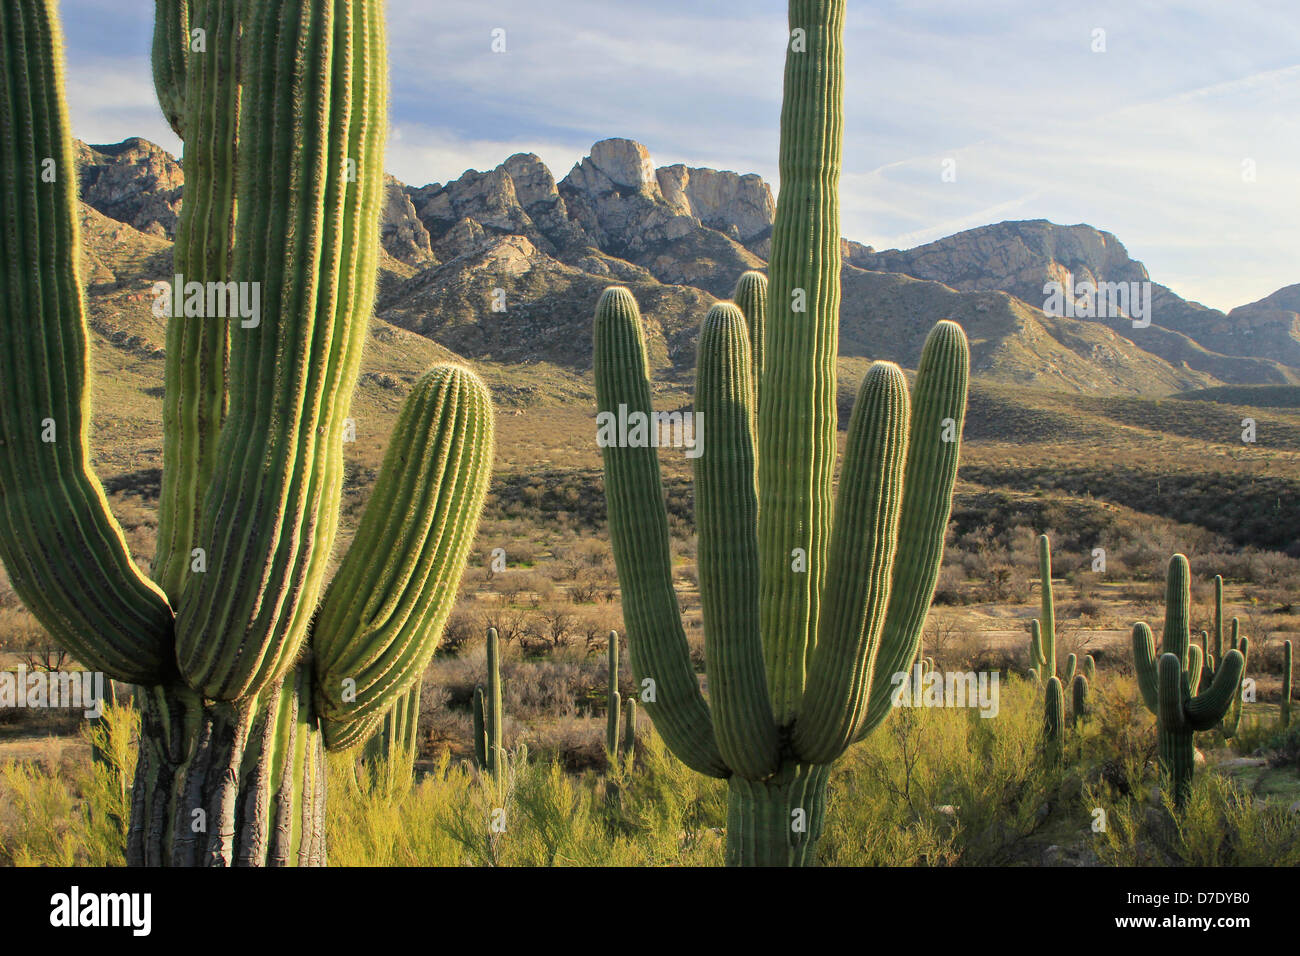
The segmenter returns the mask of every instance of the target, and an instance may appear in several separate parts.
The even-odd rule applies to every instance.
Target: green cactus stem
[[[1225,740],[1232,739],[1237,733],[1244,704],[1242,685],[1244,681],[1244,672],[1249,663],[1249,640],[1245,635],[1240,635],[1238,620],[1233,618],[1232,641],[1233,648],[1242,656],[1242,676],[1238,678],[1236,690],[1232,697],[1230,706],[1222,721],[1221,730]]]
[[[1063,689],[1060,679],[1054,675],[1048,678],[1045,689],[1044,721],[1043,725],[1045,761],[1051,766],[1058,766],[1063,759],[1064,751],[1065,718]]]
[[[1148,625],[1141,621],[1133,627],[1132,641],[1136,674],[1143,703],[1156,715],[1160,766],[1173,789],[1175,804],[1179,809],[1184,806],[1192,781],[1195,754],[1194,733],[1211,729],[1222,720],[1230,708],[1234,697],[1239,698],[1245,659],[1239,650],[1228,650],[1210,687],[1198,693],[1192,693],[1191,665],[1196,664],[1199,675],[1200,654],[1190,654],[1190,569],[1185,555],[1177,554],[1170,560],[1167,573],[1166,608],[1161,654],[1157,657],[1153,635]]]
[[[383,718],[378,732],[363,746],[360,762],[364,770],[370,772],[375,788],[388,795],[395,796],[407,792],[413,784],[415,759],[418,752],[418,725],[422,684],[417,682],[401,696]]]
[[[1072,706],[1072,721],[1075,726],[1087,719],[1089,712],[1089,699],[1090,683],[1085,673],[1079,673],[1074,676],[1071,684]]]
[[[342,435],[374,300],[389,94],[382,0],[155,0],[154,77],[164,117],[184,139],[185,195],[173,254],[184,280],[250,290],[260,307],[249,316],[168,317],[163,407],[163,473],[152,581],[137,570],[88,463],[89,391],[75,173],[62,81],[62,40],[52,0],[10,0],[0,13],[0,67],[7,79],[0,101],[0,204],[8,213],[0,281],[0,553],[17,593],[52,637],[91,669],[136,685],[141,725],[126,862],[139,865],[323,865],[326,748],[357,745],[387,718],[398,737],[414,727],[416,686],[453,600],[491,469],[492,417],[486,391],[468,369],[438,368],[418,384],[407,402],[358,533],[322,603],[321,592],[338,522],[343,476]],[[203,31],[203,48],[190,44],[191,31]]]
[[[1292,689],[1293,657],[1292,642],[1288,640],[1283,643],[1283,662],[1281,692],[1281,705],[1280,712],[1282,729],[1287,729],[1290,724],[1292,705]]]
[[[476,687],[473,700],[472,729],[476,766],[483,770],[490,770],[490,761],[491,745],[489,741],[487,713],[488,709],[484,688],[480,685]]]
[[[628,697],[626,704],[626,717],[623,744],[623,752],[629,759],[635,756],[637,741],[637,702],[635,697]]]
[[[1068,655],[1064,672],[1062,676],[1062,681],[1063,685],[1071,683],[1076,674],[1078,664],[1076,654],[1072,653]]]
[[[1096,663],[1093,655],[1089,654],[1084,656],[1082,667],[1082,672],[1090,684],[1096,682]]]
[[[619,639],[616,631],[611,631],[608,640],[607,725],[606,734],[606,751],[608,755],[616,755],[618,751],[620,724],[619,659]]]
[[[728,781],[727,862],[734,865],[797,865],[815,862],[830,763],[889,716],[894,675],[913,664],[939,572],[965,413],[970,350],[959,325],[940,321],[926,338],[912,395],[899,367],[878,361],[866,372],[850,421],[837,501],[832,501],[836,453],[836,366],[841,265],[837,192],[841,157],[844,0],[791,0],[780,157],[781,189],[773,231],[769,297],[761,338],[747,325],[746,304],[721,303],[707,314],[700,331],[694,411],[704,415],[703,452],[694,459],[699,567],[709,702],[700,694],[674,588],[657,448],[601,441],[611,538],[621,586],[631,669],[646,709],[669,749],[691,768]],[[601,296],[593,327],[598,416],[653,414],[643,327],[635,299],[618,287]],[[755,374],[755,341],[763,342],[760,373]]]

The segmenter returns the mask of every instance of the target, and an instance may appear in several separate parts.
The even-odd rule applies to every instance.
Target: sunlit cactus
[[[186,281],[257,290],[258,312],[234,319],[170,315],[167,328],[158,540],[151,579],[137,571],[88,461],[89,396],[75,168],[62,81],[62,41],[53,0],[8,0],[0,17],[0,57],[9,88],[26,94],[0,98],[0,192],[10,220],[0,239],[6,269],[0,285],[0,553],[16,591],[50,635],[88,667],[139,687],[142,724],[127,850],[128,863],[155,865],[323,865],[326,748],[347,748],[371,736],[399,700],[411,703],[456,591],[490,476],[493,418],[487,390],[468,368],[439,367],[417,383],[404,409],[355,539],[324,595],[343,484],[343,434],[375,295],[389,90],[382,0],[157,0],[153,73],[165,119],[184,140],[186,180],[171,269]]]
[[[1194,732],[1213,729],[1228,713],[1235,697],[1239,703],[1245,660],[1241,651],[1234,648],[1226,652],[1210,686],[1199,693],[1192,693],[1193,676],[1199,678],[1200,653],[1193,654],[1190,636],[1190,570],[1185,556],[1177,554],[1169,561],[1166,594],[1166,612],[1161,652],[1157,658],[1153,634],[1147,623],[1139,622],[1133,627],[1132,644],[1138,685],[1145,705],[1156,716],[1160,766],[1172,786],[1176,805],[1182,808],[1190,791],[1195,759]],[[1192,664],[1197,665],[1196,675],[1191,673]]]
[[[912,395],[899,367],[877,361],[866,374],[850,422],[837,502],[833,500],[836,453],[836,365],[841,265],[838,190],[843,118],[843,28],[846,0],[790,0],[792,42],[787,54],[781,137],[781,186],[774,225],[760,375],[756,380],[751,329],[743,308],[726,302],[710,310],[699,335],[694,415],[703,416],[702,453],[694,459],[699,578],[709,690],[706,704],[691,662],[675,592],[657,448],[602,441],[611,540],[620,578],[631,668],[646,710],[669,748],[694,770],[728,780],[727,862],[742,865],[799,865],[815,862],[830,763],[890,713],[892,677],[912,665],[939,572],[965,413],[969,350],[960,326],[940,321],[927,338]],[[600,297],[594,325],[594,363],[599,414],[652,414],[644,333],[637,304],[628,290],[613,288]]]

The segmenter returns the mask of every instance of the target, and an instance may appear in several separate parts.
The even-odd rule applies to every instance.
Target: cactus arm
[[[1149,626],[1144,622],[1139,622],[1134,625],[1132,632],[1132,644],[1136,678],[1144,704],[1153,715],[1158,715],[1158,680],[1157,661],[1153,634]]]
[[[494,427],[489,391],[476,374],[463,366],[445,365],[432,369],[417,384],[403,406],[375,486],[352,543],[326,593],[313,629],[317,700],[329,749],[342,749],[354,744],[429,664],[454,601],[490,481]]]
[[[1237,733],[1243,708],[1242,691],[1241,685],[1244,678],[1244,671],[1249,662],[1248,652],[1249,646],[1249,640],[1246,636],[1233,637],[1234,649],[1238,651],[1242,658],[1242,674],[1238,679],[1236,689],[1232,696],[1230,705],[1223,719],[1222,730],[1225,739],[1232,739]],[[1238,633],[1234,623],[1234,636]]]
[[[850,423],[829,556],[828,576],[823,600],[821,629],[793,737],[794,751],[809,763],[830,763],[850,745],[865,716],[876,652],[890,596],[891,576],[897,544],[910,414],[907,382],[900,368],[892,363],[875,362],[864,379]]]
[[[805,31],[806,50],[787,49],[779,158],[781,184],[773,228],[769,311],[766,334],[759,434],[761,624],[771,699],[778,725],[787,725],[796,715],[818,626],[832,519],[832,483],[836,452],[836,387],[841,261],[838,193],[841,165],[843,113],[843,30],[846,0],[790,0],[789,27]],[[792,571],[792,550],[804,548],[807,572]]]
[[[1184,707],[1186,723],[1193,731],[1205,731],[1213,728],[1224,716],[1233,704],[1234,697],[1239,698],[1242,678],[1246,660],[1240,652],[1230,650],[1226,655],[1219,670],[1210,686],[1200,694],[1188,698]]]
[[[0,12],[0,66],[6,78],[0,97],[0,201],[4,222],[0,237],[0,553],[17,594],[56,641],[70,649],[85,666],[134,684],[158,681],[170,668],[172,614],[165,596],[135,566],[100,484],[89,468],[88,342],[81,282],[76,173],[63,88],[63,37],[50,0],[15,0]]]
[[[1214,641],[1214,661],[1220,661],[1223,656],[1224,618],[1224,583],[1221,575],[1216,575],[1214,580],[1215,594]]]
[[[1034,670],[1040,669],[1045,661],[1042,647],[1041,632],[1041,625],[1039,619],[1032,619],[1030,627],[1030,661]]]
[[[1071,684],[1072,702],[1072,718],[1075,726],[1088,716],[1088,699],[1090,684],[1086,675],[1082,672],[1075,675]]]
[[[191,17],[189,1],[167,0],[158,4],[155,40],[155,67],[159,62],[159,34],[174,29],[174,20],[182,19],[181,36],[174,41],[184,58],[191,24],[206,31],[206,51],[190,54],[188,72],[181,72],[179,102],[184,112],[183,127],[191,131],[184,150],[185,190],[174,249],[174,275],[181,275],[184,282],[230,282],[233,263],[236,175],[241,89],[238,73],[238,0],[196,0]],[[153,577],[175,604],[190,577],[191,553],[197,542],[204,497],[216,465],[217,439],[226,414],[230,320],[212,316],[200,318],[168,315],[165,364],[163,468]],[[159,84],[159,99],[166,113],[170,108],[165,88]],[[183,295],[180,289],[171,290],[174,297]]]
[[[621,697],[619,691],[619,650],[618,635],[616,631],[610,631],[607,655],[608,668],[607,689],[607,709],[606,750],[609,755],[616,755],[618,746]]]
[[[1075,675],[1077,667],[1077,658],[1076,654],[1070,653],[1067,658],[1066,664],[1062,678],[1063,685],[1071,683]]]
[[[262,307],[258,325],[231,330],[229,414],[218,445],[216,469],[205,500],[198,542],[221,562],[187,584],[177,610],[177,659],[186,681],[212,699],[238,699],[278,679],[297,657],[314,611],[335,531],[342,479],[342,433],[374,297],[387,91],[382,5],[376,0],[298,0],[249,6],[244,48],[246,101],[240,132],[239,210],[233,279],[260,284]]]
[[[1091,654],[1087,654],[1083,660],[1082,671],[1083,675],[1087,678],[1090,683],[1096,680],[1096,665],[1095,660]]]
[[[1041,645],[1044,656],[1044,673],[1055,676],[1057,669],[1055,634],[1055,619],[1050,542],[1048,536],[1044,534],[1039,536],[1037,541],[1040,572]]]
[[[946,320],[935,324],[923,347],[914,388],[902,504],[888,609],[875,660],[867,716],[855,739],[860,739],[880,724],[891,711],[891,679],[895,673],[905,670],[916,654],[942,564],[943,550],[957,474],[966,409],[969,372],[969,346],[959,325]]]
[[[637,735],[637,705],[635,697],[628,697],[626,708],[626,716],[623,740],[623,753],[630,757],[635,755]]]
[[[631,666],[645,705],[668,747],[693,770],[723,778],[729,773],[719,751],[709,713],[693,669],[672,580],[669,534],[656,448],[620,446],[616,443],[602,446],[610,538],[620,582]],[[621,411],[649,415],[653,412],[648,378],[642,322],[634,297],[624,288],[606,289],[597,307],[593,332],[598,413],[618,419]],[[653,680],[653,701],[647,698],[642,680]]]
[[[1198,645],[1190,644],[1188,650],[1188,673],[1189,693],[1194,695],[1198,692],[1202,679],[1204,660],[1202,648]]]
[[[733,296],[733,301],[743,314],[746,322],[750,343],[751,365],[753,372],[753,383],[757,397],[756,404],[760,400],[762,392],[761,382],[764,363],[764,342],[768,305],[768,280],[762,272],[746,271],[738,280]]]
[[[183,117],[185,107],[187,54],[190,32],[190,0],[155,0],[155,23],[152,45],[152,65],[155,87],[160,106],[169,125],[179,138],[185,139]]]
[[[769,699],[759,626],[758,511],[754,454],[755,392],[751,368],[751,350],[745,317],[738,307],[726,303],[713,306],[704,322],[699,336],[695,412],[704,427],[695,434],[704,441],[702,454],[694,459],[699,584],[713,726],[722,759],[734,772],[759,780],[775,771],[778,764],[778,734]]]

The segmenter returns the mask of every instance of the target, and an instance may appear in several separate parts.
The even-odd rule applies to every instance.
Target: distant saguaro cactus
[[[439,366],[417,382],[404,408],[354,541],[322,598],[343,490],[343,434],[374,299],[389,85],[382,0],[157,0],[153,73],[164,115],[185,141],[185,188],[172,272],[208,288],[256,290],[261,310],[242,318],[168,310],[163,413],[163,472],[152,580],[137,570],[88,461],[87,332],[80,269],[76,171],[62,84],[62,39],[53,0],[8,0],[0,13],[0,60],[8,93],[0,98],[0,201],[9,219],[0,239],[0,407],[0,555],[21,598],[51,635],[90,668],[138,686],[142,726],[127,852],[128,863],[153,865],[324,864],[325,748],[344,749],[365,739],[418,679],[438,640],[478,521],[490,473],[493,421],[487,389],[466,367]]]
[[[1145,705],[1156,716],[1160,765],[1174,789],[1175,804],[1180,807],[1185,803],[1193,777],[1195,752],[1194,732],[1211,730],[1228,712],[1235,697],[1239,699],[1245,662],[1242,653],[1234,648],[1226,652],[1210,686],[1199,694],[1191,688],[1199,684],[1201,650],[1190,643],[1190,569],[1185,555],[1175,554],[1169,563],[1167,575],[1166,612],[1160,656],[1157,660],[1153,633],[1147,623],[1139,622],[1133,627],[1132,642],[1138,685]]]
[[[897,365],[877,361],[866,374],[851,419],[837,501],[832,501],[836,451],[836,365],[841,264],[838,192],[843,116],[843,0],[791,0],[781,132],[781,185],[774,227],[761,377],[756,380],[752,330],[743,309],[727,302],[711,309],[700,331],[694,415],[703,417],[702,452],[694,459],[699,576],[710,698],[706,704],[693,668],[676,598],[657,449],[648,443],[602,442],[610,532],[619,575],[632,670],[645,708],[668,747],[691,768],[728,781],[727,862],[742,865],[800,865],[815,861],[830,763],[890,713],[892,678],[912,663],[939,572],[965,413],[969,350],[961,328],[946,320],[933,328],[923,349],[913,395]],[[593,329],[598,411],[603,416],[643,416],[654,427],[644,332],[636,302],[626,289],[612,288],[600,298]]]
[[[1292,691],[1293,653],[1292,642],[1288,640],[1283,643],[1283,664],[1281,694],[1281,708],[1280,713],[1283,730],[1289,727],[1292,707]]]
[[[480,768],[489,772],[497,783],[501,782],[504,765],[504,758],[502,724],[502,687],[500,673],[500,645],[498,633],[494,627],[487,630],[486,649],[487,689],[478,686],[474,697],[473,728],[476,760]]]

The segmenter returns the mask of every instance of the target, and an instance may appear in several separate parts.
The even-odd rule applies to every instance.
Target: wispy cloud
[[[843,204],[845,234],[878,247],[912,245],[1001,218],[1037,218],[1088,223],[1115,233],[1157,278],[1192,298],[1227,309],[1299,280],[1294,224],[1300,217],[1300,25],[1289,0],[1101,0],[1085,5],[1006,0],[990,8],[960,0],[879,0],[850,6],[846,40],[848,81]],[[782,0],[753,0],[744,9],[680,0],[559,0],[543,5],[527,0],[389,0],[394,132],[388,153],[391,172],[409,182],[447,181],[469,168],[489,168],[516,151],[535,151],[561,178],[598,138],[628,136],[646,144],[658,163],[681,162],[762,173],[775,183],[785,12]],[[78,135],[99,142],[138,134],[178,148],[154,104],[148,64],[151,5],[109,0],[61,0],[70,45],[69,98]],[[493,29],[505,29],[506,53],[492,53]],[[955,160],[956,180],[942,178],[945,159]]]

